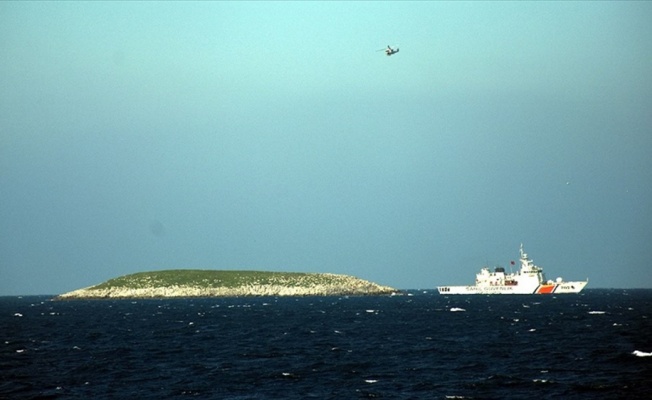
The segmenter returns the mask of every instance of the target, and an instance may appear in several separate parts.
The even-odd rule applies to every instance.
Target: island
[[[354,295],[376,295],[397,293],[396,289],[346,275],[325,273],[275,272],[232,270],[162,270],[158,271],[135,273],[115,278],[94,286],[76,290],[56,296],[55,300],[84,299],[174,298],[193,297],[229,297],[252,296],[331,296]]]

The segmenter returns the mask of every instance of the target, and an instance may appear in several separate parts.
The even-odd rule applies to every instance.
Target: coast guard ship
[[[440,294],[546,294],[579,293],[588,284],[588,280],[582,281],[565,282],[562,278],[558,278],[554,281],[546,279],[542,268],[536,266],[524,251],[521,243],[520,252],[520,271],[513,273],[506,273],[504,268],[500,267],[496,267],[493,272],[487,267],[482,268],[480,272],[476,275],[476,283],[472,286],[442,286],[437,288]]]

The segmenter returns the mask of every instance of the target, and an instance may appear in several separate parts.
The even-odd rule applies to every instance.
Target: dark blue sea
[[[652,351],[652,290],[587,290],[578,295],[536,296],[444,296],[432,291],[419,291],[400,296],[272,298],[267,297],[139,300],[51,301],[50,297],[0,297],[0,399],[354,399],[365,398],[408,399],[560,399],[652,399],[652,357],[644,354]]]

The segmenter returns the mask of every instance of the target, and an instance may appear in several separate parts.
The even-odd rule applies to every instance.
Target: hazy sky
[[[399,288],[431,288],[445,284],[471,284],[483,264],[507,266],[517,258],[520,243],[550,278],[589,279],[589,287],[652,287],[652,2],[327,2],[164,2],[0,2],[0,295],[61,293],[133,272],[172,268],[231,269],[344,273]],[[390,44],[401,48],[392,58],[377,51]]]

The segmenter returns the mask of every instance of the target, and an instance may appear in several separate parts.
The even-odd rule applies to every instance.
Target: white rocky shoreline
[[[332,274],[311,274],[320,278],[321,283],[311,282],[304,280],[283,279],[280,283],[263,283],[251,282],[232,287],[223,286],[203,287],[195,285],[157,285],[155,281],[146,286],[138,284],[116,287],[103,287],[99,285],[76,290],[56,296],[55,300],[86,299],[174,298],[195,297],[234,297],[257,296],[328,296],[351,295],[379,295],[397,293],[396,289],[387,286],[383,286],[351,276]]]

